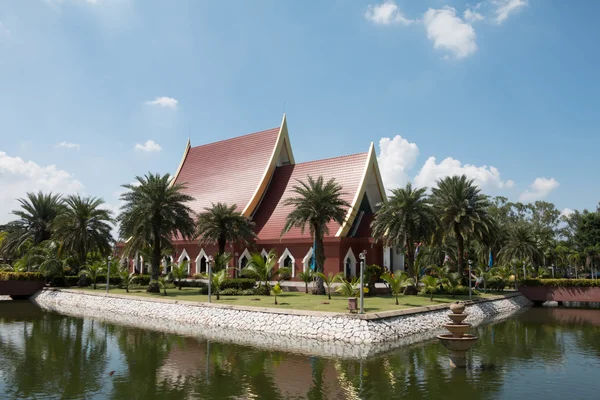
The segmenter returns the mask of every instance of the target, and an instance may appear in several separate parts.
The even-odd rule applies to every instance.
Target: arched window
[[[183,262],[186,262],[187,264],[187,274],[190,275],[191,271],[191,261],[189,256],[186,250],[184,249],[179,257],[177,261],[179,265],[180,264]]]
[[[344,274],[348,280],[349,279],[350,279],[357,276],[356,269],[357,261],[355,256],[351,248],[349,248],[344,258]]]
[[[199,273],[207,273],[207,267],[208,257],[204,249],[201,249],[199,254],[196,259],[196,272]]]
[[[289,250],[286,248],[284,252],[280,257],[278,261],[279,265],[279,268],[286,267],[290,268],[292,278],[295,277],[295,259]]]
[[[314,255],[313,248],[311,247],[303,259],[303,265],[304,271],[306,271],[312,268],[313,264]]]
[[[266,262],[268,257],[268,253],[263,247],[263,250],[261,252],[262,258],[263,256],[263,261]]]

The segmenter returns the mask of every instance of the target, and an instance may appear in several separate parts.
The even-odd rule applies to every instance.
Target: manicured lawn
[[[332,299],[328,300],[327,296],[320,296],[298,292],[285,292],[277,297],[279,305],[274,305],[274,296],[221,296],[220,300],[216,300],[216,295],[211,296],[213,303],[220,304],[262,307],[270,307],[282,309],[293,309],[334,312],[348,312],[347,305],[347,298],[332,294]],[[445,295],[434,295],[433,302],[429,300],[429,296],[420,295],[416,296],[407,296],[401,295],[399,299],[400,305],[396,307],[393,295],[378,295],[371,297],[365,296],[364,304],[365,312],[376,312],[423,306],[428,306],[462,300],[468,300],[468,296],[458,296],[454,299]],[[159,299],[172,299],[203,302],[207,302],[207,295],[200,295],[197,288],[184,288],[180,291],[176,289],[168,289],[166,297],[162,295],[148,293],[141,289],[130,290],[129,295],[134,296],[152,297]],[[124,289],[110,289],[112,294],[127,294]],[[105,285],[99,285],[95,292],[104,293]],[[493,294],[483,294],[472,298],[488,297]],[[85,288],[81,290],[95,291],[90,288]]]

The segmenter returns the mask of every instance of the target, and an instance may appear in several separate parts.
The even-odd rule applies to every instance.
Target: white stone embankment
[[[448,304],[361,315],[266,308],[232,306],[152,298],[94,293],[80,290],[56,289],[45,289],[33,296],[32,301],[46,310],[74,316],[99,319],[114,323],[238,343],[298,352],[348,358],[360,358],[398,346],[431,338],[441,331],[443,324],[447,323]],[[476,325],[487,320],[504,318],[531,304],[519,293],[466,303],[469,316],[466,321]],[[346,346],[350,343],[363,346]]]

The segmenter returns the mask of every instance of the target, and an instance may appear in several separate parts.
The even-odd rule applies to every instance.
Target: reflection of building
[[[286,217],[292,209],[283,205],[285,199],[293,195],[293,187],[310,176],[316,178],[322,175],[327,180],[334,178],[343,188],[343,198],[351,205],[345,222],[341,225],[333,222],[328,225],[329,233],[325,238],[326,273],[344,271],[350,276],[357,276],[360,251],[367,250],[366,262],[397,268],[403,265],[403,257],[390,249],[385,250],[370,239],[370,224],[378,204],[386,199],[373,145],[364,153],[300,163],[295,160],[284,114],[280,127],[195,147],[188,142],[180,165],[175,176],[175,181],[186,185],[185,192],[196,198],[190,205],[196,214],[218,202],[237,205],[237,209],[255,222],[256,242],[250,247],[234,245],[226,250],[237,255],[234,261],[237,268],[242,268],[249,260],[251,250],[265,254],[273,248],[277,253],[279,266],[291,267],[293,277],[310,266],[313,254],[313,243],[309,233],[294,229],[281,237]],[[171,260],[175,262],[190,261],[190,273],[205,272],[208,255],[215,254],[215,248],[210,246],[199,247],[197,242],[180,241],[175,241],[176,254]],[[144,260],[138,260],[135,266],[142,271]]]

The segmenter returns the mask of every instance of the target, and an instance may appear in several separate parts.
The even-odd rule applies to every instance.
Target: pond
[[[469,356],[469,369],[451,370],[447,351],[437,340],[404,347],[364,360],[340,360],[258,349],[109,324],[95,320],[69,317],[43,311],[28,302],[0,301],[0,398],[71,399],[430,399],[568,399],[598,398],[600,361],[600,309],[544,308],[530,309],[499,323],[483,325],[473,330],[481,337]]]

